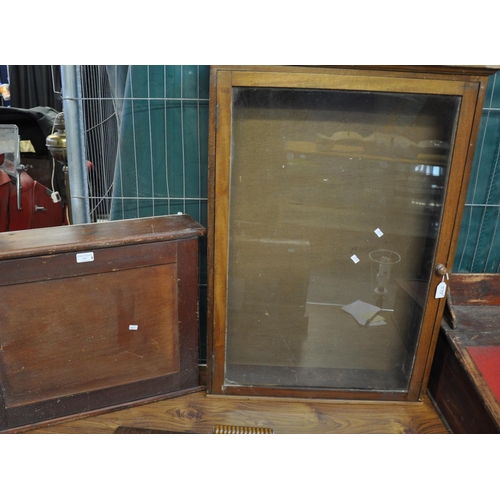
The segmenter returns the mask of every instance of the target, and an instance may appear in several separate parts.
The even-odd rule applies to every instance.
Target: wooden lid
[[[166,241],[180,239],[190,239],[204,235],[207,231],[189,215],[170,215],[163,216],[96,223],[71,225],[0,233],[0,260],[41,255],[47,255],[71,251],[76,251],[160,241]]]

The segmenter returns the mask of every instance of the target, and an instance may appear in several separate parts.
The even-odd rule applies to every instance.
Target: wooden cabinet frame
[[[443,277],[434,272],[427,287],[422,326],[413,368],[407,391],[366,391],[312,388],[227,385],[224,380],[226,347],[226,315],[228,272],[228,238],[230,210],[229,200],[231,167],[232,90],[237,87],[354,90],[364,91],[459,96],[460,104],[445,197],[433,266],[442,264],[451,269],[458,236],[488,76],[492,71],[483,68],[425,67],[358,68],[350,67],[309,68],[301,67],[221,67],[211,68],[209,168],[209,213],[208,254],[209,275],[208,340],[208,392],[214,394],[349,399],[407,401],[419,401],[425,392],[445,301],[434,299],[433,293]]]
[[[162,399],[203,389],[199,382],[198,325],[198,240],[206,230],[188,215],[176,215],[11,232],[0,235],[0,290],[2,317],[0,332],[0,431],[24,429],[50,421],[74,418]]]

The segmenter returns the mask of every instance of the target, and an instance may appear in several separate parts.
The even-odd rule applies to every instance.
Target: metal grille
[[[113,192],[113,182],[118,150],[118,126],[116,108],[107,72],[104,66],[81,66],[82,103],[84,122],[84,140],[86,159],[91,163],[87,165],[89,193],[90,219],[92,222],[109,220],[110,209]]]
[[[91,211],[91,220],[96,221],[170,214],[179,212],[188,213],[203,224],[206,218],[207,186],[208,66],[80,66],[86,157],[93,164],[89,171],[89,192]]]
[[[90,221],[97,222],[182,213],[188,214],[206,227],[207,222],[209,66],[115,66],[90,65],[79,67],[81,95],[81,107],[83,118],[85,157],[87,161]],[[200,247],[200,361],[206,361],[206,328],[203,311],[206,306],[206,241],[202,238]]]

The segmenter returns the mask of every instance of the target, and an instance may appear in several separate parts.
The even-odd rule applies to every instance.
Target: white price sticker
[[[92,252],[85,252],[87,253],[82,253],[76,254],[76,259],[77,263],[81,263],[90,262],[94,261],[94,253]]]
[[[446,293],[447,286],[445,282],[443,280],[437,287],[435,297],[436,299],[443,298],[445,297]]]

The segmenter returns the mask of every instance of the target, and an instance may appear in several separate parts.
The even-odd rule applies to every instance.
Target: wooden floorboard
[[[113,434],[119,426],[181,433],[212,434],[217,424],[224,425],[270,428],[277,434],[448,434],[447,430],[427,396],[422,403],[384,403],[296,400],[290,399],[282,400],[259,398],[208,396],[203,391],[166,400],[52,425],[47,425],[27,431],[28,434]]]

